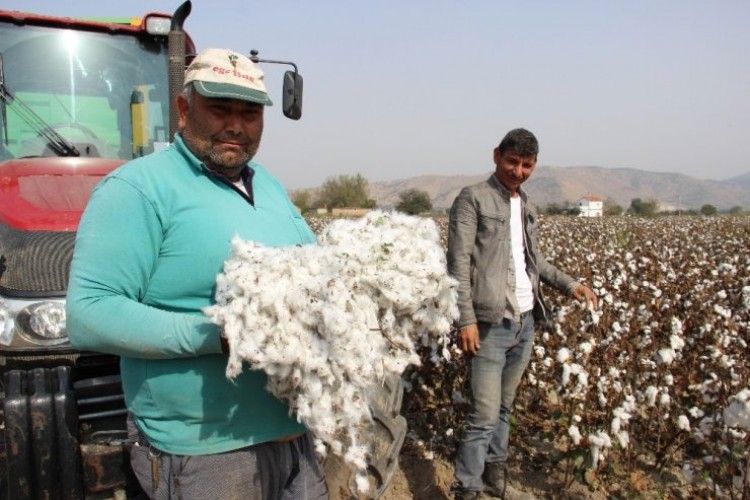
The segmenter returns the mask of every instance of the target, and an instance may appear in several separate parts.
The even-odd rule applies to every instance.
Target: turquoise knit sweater
[[[230,253],[230,240],[235,236],[275,247],[314,243],[316,238],[289,199],[283,186],[261,166],[251,162],[253,205],[231,186],[211,176],[178,135],[173,145],[163,151],[129,162],[106,177],[95,189],[82,218],[77,235],[67,298],[67,326],[72,344],[79,349],[119,354],[126,404],[153,445],[172,454],[202,454],[223,452],[305,431],[285,405],[265,391],[265,373],[247,370],[231,382],[225,377],[226,355],[221,352],[218,328],[203,315],[201,309],[213,303],[216,277]]]

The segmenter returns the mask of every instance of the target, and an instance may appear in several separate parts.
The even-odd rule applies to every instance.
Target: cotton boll
[[[611,424],[610,429],[613,434],[617,434],[620,430],[621,426],[621,419],[618,417],[614,417],[612,420]]]
[[[589,342],[582,342],[578,347],[578,348],[582,353],[586,355],[590,354],[593,350],[593,344]]]
[[[344,449],[344,444],[339,440],[335,438],[335,435],[331,434],[324,434],[326,443],[330,449],[330,451],[337,455],[342,456]]]
[[[601,431],[596,434],[592,434],[587,437],[590,445],[590,449],[592,456],[592,461],[595,466],[603,459],[602,449],[611,448],[611,438],[605,433]]]
[[[267,375],[280,379],[287,379],[290,375],[292,370],[290,366],[279,364],[273,363],[264,363],[263,368]],[[294,387],[294,383],[290,386]]]
[[[315,438],[314,441],[315,452],[319,457],[324,458],[327,456],[328,447],[327,447],[325,442],[320,439]]]
[[[572,440],[575,445],[579,445],[582,439],[582,437],[578,428],[576,425],[571,425],[568,429],[568,435],[570,436]]]
[[[651,407],[656,405],[656,400],[658,393],[658,389],[654,386],[648,386],[645,392],[645,396],[648,406]]]
[[[726,430],[729,437],[730,435],[732,439],[740,441],[744,441],[747,437],[749,432],[737,430],[736,428],[732,427],[731,427]]]
[[[435,223],[429,219],[375,211],[360,219],[333,221],[320,236],[318,246],[270,248],[235,238],[232,242],[232,255],[217,278],[216,305],[206,308],[205,314],[224,330],[230,349],[226,376],[234,378],[240,371],[244,360],[251,369],[262,369],[268,376],[268,389],[280,399],[287,401],[299,420],[315,433],[317,449],[323,443],[364,473],[363,451],[357,447],[359,429],[371,418],[366,393],[386,377],[401,374],[409,364],[420,364],[416,343],[430,347],[435,363],[450,359],[448,336],[458,315],[456,280],[447,275],[445,255]]]
[[[451,355],[450,351],[447,347],[443,347],[441,351],[441,353],[446,362],[451,360]]]
[[[724,411],[723,413],[724,423],[729,427],[737,427],[746,430],[750,430],[750,389],[745,389],[730,398],[730,403]]]
[[[670,347],[675,350],[681,350],[685,345],[685,343],[683,339],[678,335],[673,335],[671,336],[670,337]]]
[[[566,363],[567,364],[563,364],[562,368],[561,383],[562,387],[567,386],[570,380],[571,371],[571,367],[570,365]]]
[[[663,407],[668,407],[671,403],[671,399],[670,395],[666,392],[661,392],[659,396],[659,405]]]
[[[656,355],[657,362],[668,365],[672,363],[675,357],[675,353],[674,349],[669,348],[665,348],[659,350]]]
[[[358,445],[354,445],[349,447],[344,457],[345,461],[349,463],[362,470],[367,468],[367,464],[365,458],[368,452],[367,446]]]
[[[370,490],[370,485],[368,477],[364,474],[355,474],[355,480],[357,491],[361,493],[365,493]]]
[[[617,438],[619,443],[622,448],[626,448],[629,446],[630,440],[630,436],[628,432],[624,430],[622,430],[615,434]]]
[[[556,358],[559,363],[564,363],[570,359],[572,357],[569,349],[565,348],[561,348],[558,352]]]
[[[318,377],[312,376],[306,376],[302,384],[303,394],[307,395],[310,399],[314,401],[318,399],[322,395],[323,387],[323,383]],[[298,396],[298,402],[302,397],[303,396]]]
[[[690,429],[690,423],[688,418],[684,415],[679,415],[677,419],[677,428],[681,430],[688,431],[689,433]]]

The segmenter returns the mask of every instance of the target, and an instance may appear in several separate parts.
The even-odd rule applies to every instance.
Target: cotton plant
[[[559,407],[563,418],[573,411],[585,415],[583,421],[574,423],[563,437],[578,448],[599,440],[598,429],[607,429],[616,452],[608,455],[616,460],[638,453],[677,458],[682,452],[695,460],[690,469],[716,478],[730,470],[738,470],[731,453],[746,453],[748,432],[738,422],[745,422],[746,400],[741,398],[748,379],[746,358],[750,327],[750,255],[747,251],[748,219],[666,219],[618,218],[582,221],[563,218],[545,218],[540,228],[540,247],[549,260],[573,276],[587,277],[601,304],[598,310],[583,310],[582,305],[552,293],[548,298],[557,324],[539,333],[544,349],[535,351],[527,379],[535,389],[549,383],[558,389],[553,404]],[[586,379],[578,375],[588,373],[591,390],[584,392]],[[703,456],[721,457],[719,461],[702,461]],[[724,475],[721,484],[728,486]]]
[[[361,493],[370,488],[366,475],[368,450],[362,432],[371,417],[367,396],[390,376],[400,376],[409,365],[421,365],[418,346],[431,346],[433,363],[451,358],[448,335],[457,316],[457,281],[447,274],[445,255],[437,225],[430,219],[374,210],[360,219],[339,219],[330,223],[318,236],[318,245],[272,248],[238,238],[232,240],[232,254],[217,277],[216,304],[205,309],[205,314],[220,327],[230,346],[226,374],[232,380],[245,368],[264,371],[268,377],[267,390],[288,403],[296,418],[314,432],[318,452],[333,451],[356,469],[356,484]]]

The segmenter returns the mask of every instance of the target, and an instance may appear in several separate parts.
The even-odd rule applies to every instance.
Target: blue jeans
[[[503,464],[507,461],[511,411],[516,392],[530,358],[535,334],[533,317],[530,312],[522,315],[521,323],[506,319],[500,324],[492,325],[485,323],[479,323],[480,350],[470,359],[472,403],[457,454],[455,472],[457,483],[454,488],[464,491],[480,491],[484,489],[482,476],[486,462]]]

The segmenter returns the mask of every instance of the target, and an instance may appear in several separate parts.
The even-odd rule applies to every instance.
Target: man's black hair
[[[523,157],[537,157],[539,150],[539,146],[536,137],[528,130],[521,128],[516,128],[507,133],[498,146],[499,153],[502,154],[506,151],[511,150]]]

